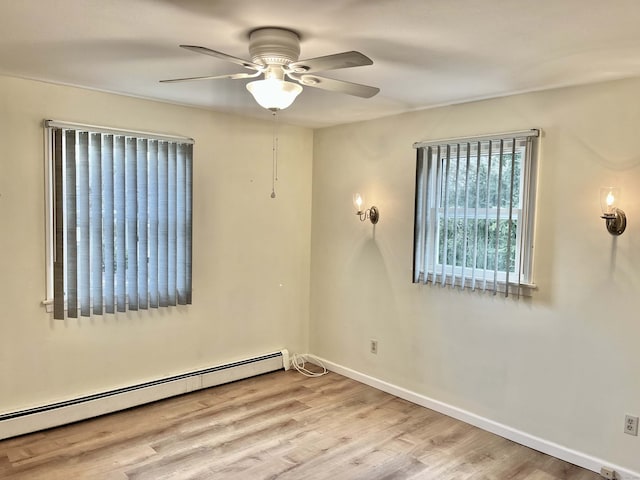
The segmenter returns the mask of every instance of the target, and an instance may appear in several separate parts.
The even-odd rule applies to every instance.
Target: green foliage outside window
[[[522,151],[517,151],[513,162],[511,154],[503,154],[501,163],[499,154],[486,155],[476,158],[472,155],[467,163],[466,152],[461,152],[461,161],[442,159],[441,164],[445,184],[439,190],[441,207],[438,211],[438,264],[458,267],[495,270],[506,272],[508,263],[510,273],[515,272],[517,248],[516,239],[521,199]],[[513,206],[509,220],[509,205],[512,200]],[[500,219],[496,214],[500,208]]]

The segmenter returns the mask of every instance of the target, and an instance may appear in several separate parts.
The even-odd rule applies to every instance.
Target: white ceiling
[[[169,84],[158,84],[159,79],[244,72],[238,65],[178,48],[179,44],[201,45],[248,60],[248,32],[258,27],[275,26],[296,30],[301,36],[301,60],[356,49],[374,60],[374,65],[327,72],[326,76],[379,87],[382,92],[369,100],[306,87],[293,106],[280,114],[283,122],[315,127],[358,121],[411,110],[530,91],[640,75],[640,0],[159,0],[0,0],[0,73],[255,116],[266,118],[270,113],[258,106],[244,87],[248,80],[222,80]]]

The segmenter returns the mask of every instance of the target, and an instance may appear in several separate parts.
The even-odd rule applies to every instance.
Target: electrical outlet
[[[602,467],[600,473],[601,476],[606,479],[610,479],[615,480],[616,478],[616,474],[614,470],[610,468],[606,467]]]
[[[378,352],[378,341],[373,339],[371,339],[370,342],[370,353],[375,354],[379,353]]]
[[[639,417],[629,415],[625,415],[625,421],[624,432],[629,435],[638,436],[638,427]]]

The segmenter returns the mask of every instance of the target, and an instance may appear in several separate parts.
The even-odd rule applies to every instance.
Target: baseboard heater
[[[289,368],[289,355],[287,349],[276,352],[217,366],[87,396],[0,415],[0,440],[75,422],[175,396],[231,382],[274,371]]]

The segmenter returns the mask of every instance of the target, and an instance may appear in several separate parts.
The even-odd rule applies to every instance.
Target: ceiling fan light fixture
[[[273,111],[278,110],[282,110],[290,106],[298,95],[302,92],[303,87],[297,83],[289,82],[275,78],[267,78],[267,79],[249,82],[246,86],[249,91],[253,96],[257,103],[264,108]]]

